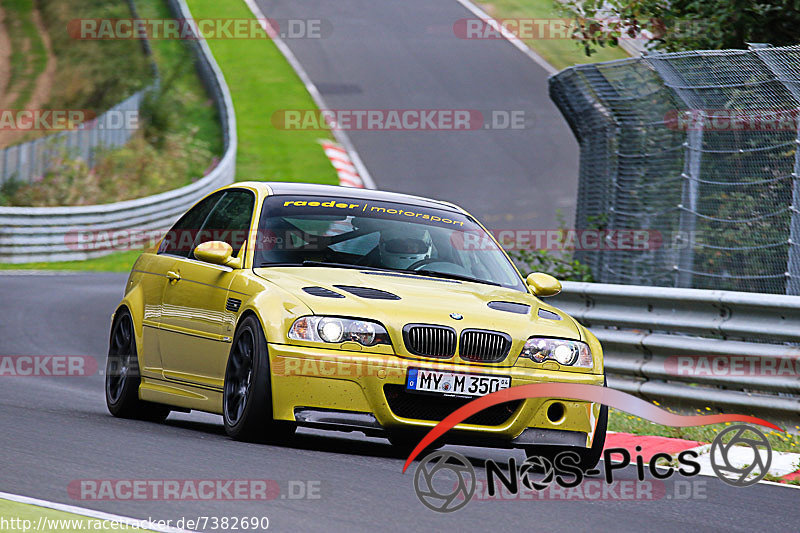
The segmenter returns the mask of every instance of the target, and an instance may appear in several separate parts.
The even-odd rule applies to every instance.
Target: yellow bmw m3
[[[540,272],[523,279],[504,251],[478,221],[452,203],[386,192],[294,183],[242,182],[225,187],[205,197],[181,217],[158,245],[137,259],[112,322],[105,386],[108,409],[115,416],[162,420],[172,411],[198,410],[222,415],[227,434],[236,439],[280,442],[289,438],[298,426],[361,432],[385,437],[405,451],[447,415],[474,398],[509,387],[540,382],[604,384],[602,349],[596,338],[567,314],[539,299],[560,292],[560,282]],[[524,449],[537,455],[567,448],[578,451],[586,468],[600,460],[607,422],[607,408],[588,402],[535,398],[499,404],[471,416],[447,434],[445,442]]]

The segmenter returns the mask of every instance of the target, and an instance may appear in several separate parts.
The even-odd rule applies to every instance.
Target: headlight
[[[337,343],[342,341],[344,334],[344,325],[341,319],[335,318],[323,318],[319,320],[316,329],[321,339],[326,342],[333,343]]]
[[[353,341],[365,346],[372,346],[380,344],[392,345],[389,336],[385,328],[380,324],[376,322],[335,317],[309,316],[297,319],[290,329],[288,335],[290,339],[316,342],[337,343]]]
[[[587,368],[592,368],[593,364],[591,351],[588,345],[582,342],[559,339],[545,338],[536,338],[535,337],[527,340],[519,357],[527,358],[535,362],[540,363],[550,360],[557,361],[560,365]]]

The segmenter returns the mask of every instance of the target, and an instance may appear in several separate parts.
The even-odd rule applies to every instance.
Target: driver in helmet
[[[410,225],[399,231],[395,230],[382,232],[379,243],[380,263],[385,267],[394,269],[405,270],[418,261],[430,258],[432,254],[432,242],[429,232],[423,228],[416,228]]]

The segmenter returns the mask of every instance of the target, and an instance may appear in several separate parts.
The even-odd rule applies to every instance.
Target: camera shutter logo
[[[530,456],[522,464],[519,471],[520,477],[524,486],[531,490],[541,491],[545,489],[551,484],[554,479],[555,473],[553,463],[545,457],[539,456]],[[540,480],[536,481],[531,478],[530,474],[536,472],[545,473]]]
[[[710,456],[711,465],[716,475],[723,481],[733,486],[744,487],[755,484],[767,475],[772,459],[772,449],[765,435],[753,427],[746,425],[736,425],[725,429],[717,435],[711,445]],[[752,452],[752,460],[748,454],[748,462],[742,466],[734,466],[735,456],[733,452],[748,447]]]
[[[414,479],[414,487],[418,497],[423,504],[434,511],[445,513],[452,512],[462,508],[470,502],[476,490],[476,477],[475,470],[467,459],[460,454],[446,451],[438,451],[430,454],[423,459],[416,468]]]

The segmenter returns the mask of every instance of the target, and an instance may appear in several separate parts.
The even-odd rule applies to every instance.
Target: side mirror
[[[538,272],[527,275],[526,282],[531,289],[534,295],[541,297],[547,297],[556,295],[561,292],[562,286],[560,282],[554,277],[545,273]]]
[[[207,241],[197,246],[194,251],[194,255],[196,259],[216,265],[227,266],[234,268],[241,268],[241,261],[237,258],[233,257],[233,250],[230,244],[222,241]]]

